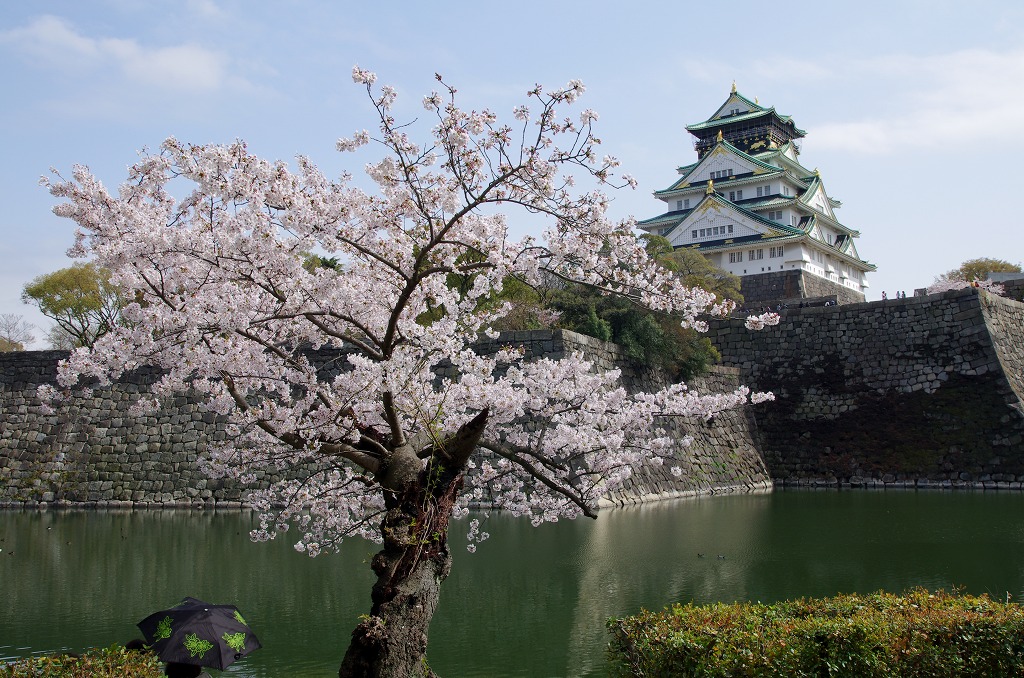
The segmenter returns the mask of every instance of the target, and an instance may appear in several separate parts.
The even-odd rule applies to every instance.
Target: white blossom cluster
[[[125,324],[61,364],[59,382],[64,389],[91,378],[101,385],[141,365],[159,366],[164,374],[137,408],[140,413],[187,389],[205,395],[208,409],[230,418],[229,436],[208,461],[209,471],[250,482],[263,473],[287,478],[250,498],[262,517],[253,538],[264,541],[294,525],[300,537],[296,548],[312,556],[337,548],[347,535],[378,539],[389,488],[383,479],[400,455],[426,469],[429,458],[414,455],[418,449],[439,449],[478,415],[486,414],[486,426],[453,513],[462,516],[473,501],[484,501],[537,523],[594,514],[598,500],[647,463],[680,470],[665,426],[670,417],[709,418],[727,408],[771,397],[741,389],[729,394],[696,394],[681,383],[656,393],[626,394],[615,372],[597,374],[582,356],[525,362],[517,350],[482,357],[471,349],[505,309],[488,302],[510,275],[534,285],[553,277],[586,283],[678,317],[683,324],[704,329],[703,317],[727,315],[734,306],[701,289],[690,289],[649,260],[629,221],[609,220],[605,193],[575,189],[578,180],[611,186],[617,159],[597,154],[593,111],[561,118],[556,109],[574,104],[585,88],[577,80],[549,93],[538,86],[529,92],[530,103],[512,111],[514,128],[490,112],[457,107],[454,90],[445,84],[422,101],[434,118],[426,144],[414,143],[410,127],[393,120],[394,89],[375,86],[376,75],[355,67],[352,78],[366,88],[380,124],[336,144],[344,152],[375,144],[385,152],[365,169],[378,187],[372,194],[325,176],[303,156],[293,168],[250,155],[244,143],[193,146],[171,138],[132,167],[126,182],[111,192],[84,167],[75,167],[70,179],[43,180],[62,202],[54,211],[80,226],[72,254],[106,266],[131,303],[123,310]],[[510,238],[506,215],[516,210],[548,219],[542,240]],[[754,329],[779,322],[772,314],[748,319]],[[471,546],[487,537],[471,522]],[[312,253],[336,265],[309,266]],[[451,275],[463,276],[468,285],[450,285]],[[437,377],[450,367],[459,377]],[[636,185],[627,175],[618,186]]]
[[[984,280],[970,281],[952,278],[938,279],[926,289],[928,294],[934,294],[952,290],[966,289],[972,287],[986,290],[994,294],[1001,295],[1005,294],[1005,288],[1002,284],[985,279]]]

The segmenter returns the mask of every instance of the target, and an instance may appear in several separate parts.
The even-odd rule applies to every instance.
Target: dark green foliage
[[[622,297],[605,295],[580,284],[551,293],[548,305],[560,313],[557,326],[620,345],[631,361],[638,365],[662,368],[674,375],[685,379],[704,372],[710,364],[719,360],[719,355],[707,338],[694,331],[680,328],[679,319],[645,310]]]
[[[0,678],[160,678],[163,674],[162,663],[150,652],[130,651],[121,646],[114,646],[107,649],[93,649],[77,657],[63,655],[36,657],[17,661],[7,665],[0,665]]]
[[[307,271],[311,273],[320,268],[324,268],[337,271],[341,271],[340,260],[336,257],[324,257],[314,254],[309,254],[304,257],[302,267]]]
[[[697,250],[686,248],[674,249],[665,237],[646,234],[639,237],[645,242],[645,248],[648,254],[663,267],[675,273],[688,287],[697,287],[713,292],[721,299],[728,299],[739,303],[743,303],[743,296],[740,292],[741,282],[740,278],[714,265]]]
[[[608,621],[613,638],[609,651],[616,673],[621,676],[684,676],[696,678],[736,676],[843,677],[951,677],[1024,675],[1024,610],[1019,605],[994,602],[986,596],[976,597],[917,589],[902,595],[885,593],[844,595],[826,599],[803,599],[770,605],[754,604],[675,605],[659,613],[644,612],[636,616]]]
[[[661,368],[676,378],[687,379],[704,372],[721,357],[709,340],[695,331],[681,328],[678,319],[644,309],[621,296],[605,294],[585,285],[568,284],[552,279],[553,286],[534,287],[509,274],[503,281],[502,290],[479,299],[477,303],[480,310],[506,305],[507,311],[491,328],[497,330],[528,330],[556,327],[570,330],[619,345],[629,360],[638,366]],[[713,266],[698,252],[674,251],[668,241],[661,237],[643,236],[648,254],[691,286],[702,286],[725,298],[743,301],[738,291],[740,279]],[[487,264],[478,256],[467,254],[457,262],[456,270],[447,275],[446,284],[466,296],[471,291],[479,268]],[[419,316],[418,323],[429,324],[445,316],[447,312],[443,307],[433,307]],[[332,263],[312,256],[306,264],[334,267]]]

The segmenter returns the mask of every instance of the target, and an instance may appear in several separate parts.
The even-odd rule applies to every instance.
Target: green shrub
[[[78,656],[60,655],[35,657],[19,660],[9,665],[0,665],[0,678],[159,678],[163,675],[162,664],[154,654],[147,652],[127,651],[123,646],[114,646],[107,649],[93,649]]]
[[[676,378],[688,379],[707,371],[708,366],[720,360],[720,355],[708,339],[694,330],[681,328],[679,319],[647,310],[621,297],[604,295],[583,285],[572,285],[549,293],[546,301],[548,308],[558,312],[557,327],[581,333],[605,341],[614,342],[621,347],[626,358],[635,365],[660,368]]]
[[[803,676],[886,677],[1024,676],[1024,607],[996,602],[988,598],[916,589],[902,595],[880,592],[869,595],[842,595],[834,598],[787,601],[772,605],[752,604],[675,605],[659,613],[645,612],[635,616],[608,621],[612,637],[610,653],[615,675],[652,677]]]

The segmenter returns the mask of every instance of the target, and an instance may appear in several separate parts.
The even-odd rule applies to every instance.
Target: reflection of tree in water
[[[711,497],[601,512],[599,519],[530,527],[528,523],[495,513],[483,528],[500,537],[483,543],[476,554],[465,553],[463,540],[452,539],[457,561],[431,627],[430,665],[441,675],[480,676],[605,675],[606,619],[677,602],[754,601],[925,586],[965,585],[968,592],[1024,600],[1024,528],[1020,524],[1024,494],[965,492],[780,492],[769,495]],[[0,606],[0,657],[65,647],[76,650],[126,641],[139,635],[134,622],[187,596],[237,604],[265,646],[238,666],[244,676],[334,675],[338,659],[337,646],[366,607],[372,572],[364,565],[376,548],[350,543],[341,553],[311,560],[294,552],[287,535],[269,544],[252,544],[247,537],[251,521],[247,512],[155,511],[5,512],[0,515],[0,587],[7,605]],[[468,674],[466,656],[475,657]]]
[[[607,644],[608,634],[604,624],[609,617],[635,614],[642,608],[656,610],[674,602],[706,601],[745,596],[745,571],[750,543],[760,529],[769,498],[763,494],[678,500],[604,512],[586,531],[586,541],[582,546],[579,594],[573,614],[573,630],[570,636],[568,675],[604,675],[607,671],[606,656],[593,650]]]

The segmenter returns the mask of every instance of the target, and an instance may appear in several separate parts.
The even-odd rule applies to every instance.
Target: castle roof
[[[707,180],[696,181],[691,184],[690,179],[693,175],[699,173],[700,169],[713,161],[717,157],[728,155],[735,157],[738,162],[742,163],[747,171],[739,172],[723,180],[751,178],[755,176],[760,179],[766,176],[773,176],[782,173],[782,168],[759,159],[743,151],[730,143],[719,138],[713,149],[704,155],[698,162],[679,170],[682,176],[668,188],[655,192],[655,195],[664,194],[694,185],[706,185]]]
[[[774,107],[763,107],[756,100],[752,101],[738,92],[734,84],[730,95],[711,117],[704,121],[686,126],[686,130],[699,136],[703,136],[703,132],[734,124],[750,122],[764,118],[775,118],[781,124],[791,128],[791,132],[794,137],[802,137],[806,135],[805,131],[796,127],[791,116],[779,114]]]

